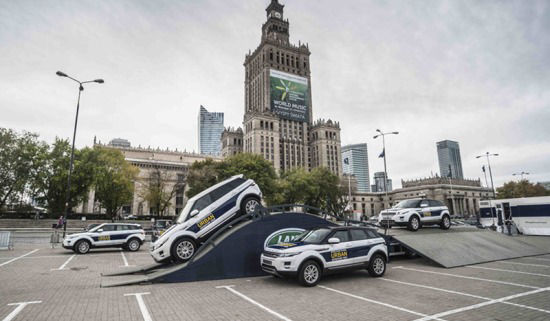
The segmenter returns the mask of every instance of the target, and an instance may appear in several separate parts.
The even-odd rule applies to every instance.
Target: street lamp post
[[[63,239],[66,234],[66,223],[70,208],[69,207],[71,182],[71,178],[73,167],[74,158],[75,140],[78,120],[79,110],[79,105],[80,101],[81,93],[84,89],[83,84],[95,82],[100,84],[104,83],[104,79],[98,79],[87,81],[82,82],[60,71],[56,71],[56,75],[68,78],[78,83],[79,85],[77,104],[75,120],[73,135],[69,168],[67,183],[66,199],[64,213],[65,213],[63,223]]]
[[[493,193],[493,198],[497,197],[496,196],[496,192],[494,186],[493,180],[491,167],[489,158],[492,156],[497,157],[495,156],[499,156],[499,154],[495,153],[492,154],[488,152],[486,152],[486,153],[482,155],[476,156],[476,159],[478,159],[482,157],[486,157],[490,175],[491,185]],[[495,225],[495,219],[492,207],[491,200],[489,200],[490,204],[491,212],[493,220],[493,228]]]
[[[514,173],[511,175],[515,176],[520,175],[521,177],[522,182],[524,179],[524,175],[528,175],[531,173],[527,172],[521,171],[523,172],[518,173]]]
[[[396,131],[383,133],[381,130],[377,129],[376,130],[379,134],[376,135],[372,138],[375,139],[381,136],[382,136],[383,142],[383,154],[382,154],[384,161],[384,176],[385,174],[384,181],[384,188],[386,201],[388,201],[388,206],[389,204],[388,194],[387,181],[388,177],[387,172],[386,158],[385,145],[385,135],[397,135],[399,132]]]

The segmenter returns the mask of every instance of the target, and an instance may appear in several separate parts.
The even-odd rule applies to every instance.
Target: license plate
[[[268,260],[263,260],[263,263],[267,265],[271,265],[270,266],[272,265],[272,261]]]

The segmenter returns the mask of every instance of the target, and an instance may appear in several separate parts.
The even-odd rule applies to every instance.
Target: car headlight
[[[161,247],[167,242],[168,238],[166,239],[157,245],[154,245],[153,249],[155,250]]]
[[[279,257],[292,257],[297,255],[301,253],[302,252],[298,252],[294,253],[281,253],[280,252]]]

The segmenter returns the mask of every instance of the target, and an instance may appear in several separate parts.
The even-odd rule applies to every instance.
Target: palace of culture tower
[[[260,154],[266,159],[272,162],[277,171],[284,171],[298,167],[309,169],[322,166],[327,168],[337,175],[342,175],[340,132],[339,123],[329,120],[321,120],[313,121],[311,90],[310,64],[309,60],[310,52],[308,46],[302,43],[291,44],[289,40],[289,21],[284,19],[283,10],[284,6],[276,0],[272,0],[266,10],[268,19],[262,26],[261,42],[255,50],[247,54],[244,61],[245,73],[245,96],[243,129],[226,128],[222,135],[222,156],[228,156],[241,152]]]

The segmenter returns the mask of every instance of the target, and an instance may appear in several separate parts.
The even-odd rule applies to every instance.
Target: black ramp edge
[[[267,275],[260,268],[260,255],[263,250],[265,239],[275,231],[285,228],[297,228],[308,229],[316,227],[333,225],[334,224],[318,216],[301,213],[282,213],[264,217],[256,221],[251,221],[238,227],[231,233],[225,233],[216,240],[216,245],[203,254],[187,266],[178,266],[162,271],[149,274],[147,279],[163,282],[182,282],[223,279]]]
[[[149,278],[147,276],[141,275],[133,275],[122,279],[118,278],[112,278],[102,279],[101,282],[100,287],[103,288],[113,287],[120,286],[137,284],[150,282]]]
[[[466,230],[462,231],[454,229],[456,231],[443,231],[436,233],[407,233],[397,235],[393,235],[393,238],[409,249],[430,260],[444,267],[448,268],[482,263],[528,256],[540,255],[550,253],[550,237],[523,236],[508,236],[496,232],[485,230]]]
[[[126,275],[138,273],[144,273],[153,269],[156,269],[161,267],[167,264],[157,263],[151,263],[153,264],[148,265],[132,267],[128,267],[110,272],[103,273],[100,275],[105,276],[113,276]]]

